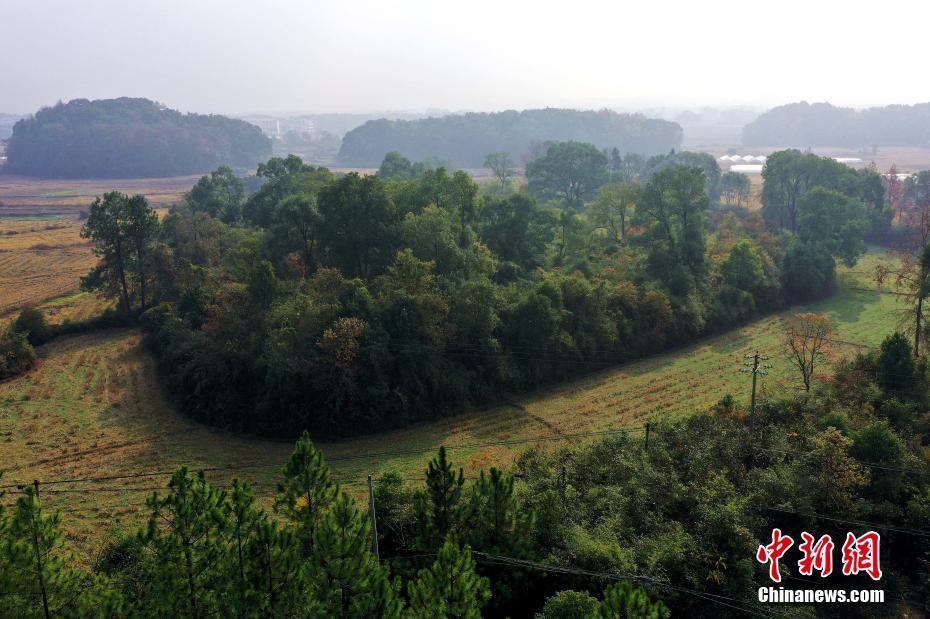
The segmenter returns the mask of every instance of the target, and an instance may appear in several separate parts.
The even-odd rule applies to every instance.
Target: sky
[[[27,113],[60,100],[137,96],[150,98],[182,111],[225,114],[414,111],[435,109],[484,111],[552,106],[558,107],[631,109],[696,107],[705,105],[766,107],[801,100],[860,106],[930,101],[930,84],[924,79],[930,2],[900,1],[891,6],[830,0],[572,1],[471,0],[0,0],[0,112]]]

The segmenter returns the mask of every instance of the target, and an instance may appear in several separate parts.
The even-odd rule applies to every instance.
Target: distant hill
[[[111,178],[162,177],[204,173],[224,164],[236,168],[250,168],[271,155],[271,142],[258,127],[242,121],[215,115],[183,114],[146,99],[136,98],[119,98],[104,100],[77,99],[39,110],[36,114],[15,123],[7,148],[7,171],[25,175],[52,178]]]
[[[462,167],[481,167],[487,154],[496,151],[507,151],[517,161],[527,155],[541,142],[573,140],[592,143],[601,148],[618,148],[621,152],[655,155],[678,147],[682,139],[682,129],[677,123],[649,118],[638,114],[620,114],[609,110],[587,111],[548,108],[535,110],[461,114],[407,121],[382,119],[369,121],[345,134],[339,154],[340,161],[346,165],[378,166],[387,152],[398,151],[411,160],[438,158]]]
[[[930,146],[930,103],[911,105],[894,105],[856,110],[852,108],[837,107],[827,103],[814,103],[800,102],[777,107],[763,114],[745,126],[743,133],[743,144],[747,146],[866,146],[875,145]]]

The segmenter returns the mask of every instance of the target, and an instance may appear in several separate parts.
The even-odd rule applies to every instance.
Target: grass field
[[[0,218],[0,317],[28,305],[33,305],[73,290],[78,287],[81,276],[85,275],[97,263],[89,243],[80,237],[80,222],[76,219],[27,220]]]
[[[145,195],[155,208],[167,207],[180,201],[182,194],[190,189],[198,180],[199,175],[166,178],[101,180],[43,179],[5,175],[0,175],[0,217],[32,218],[63,217],[75,217],[91,203],[95,197],[109,191],[120,191],[124,193]]]
[[[132,330],[114,330],[60,339],[41,349],[39,366],[26,375],[0,384],[0,441],[6,473],[3,482],[41,480],[45,501],[63,510],[69,537],[76,547],[90,554],[108,530],[141,523],[145,496],[167,481],[163,473],[183,464],[193,468],[236,467],[232,470],[208,471],[208,477],[224,485],[235,475],[253,482],[267,504],[280,468],[293,446],[289,443],[235,436],[191,422],[173,411],[160,394],[151,358],[141,348],[139,334]],[[361,496],[366,474],[396,471],[406,477],[419,476],[434,448],[440,444],[452,447],[452,458],[469,472],[495,464],[506,464],[529,444],[524,441],[644,425],[645,420],[679,416],[703,408],[730,392],[745,402],[749,387],[748,376],[738,373],[744,354],[757,349],[770,355],[775,367],[760,385],[763,396],[794,392],[798,386],[780,353],[778,315],[679,350],[593,374],[573,382],[519,399],[511,404],[380,435],[321,445],[340,480],[355,494]],[[841,290],[833,298],[802,309],[827,313],[836,323],[839,339],[875,346],[894,327],[897,296],[874,290],[869,274],[883,255],[873,250],[853,271],[841,274]],[[45,484],[52,480],[133,475],[96,482]],[[849,345],[839,353],[855,352]]]

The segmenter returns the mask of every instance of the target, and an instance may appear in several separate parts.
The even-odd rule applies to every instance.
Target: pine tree
[[[182,467],[172,477],[169,483],[169,493],[162,499],[157,492],[147,501],[151,513],[147,530],[142,533],[142,541],[155,556],[153,580],[154,596],[150,603],[158,607],[148,609],[158,615],[198,618],[221,612],[229,602],[229,588],[236,585],[228,577],[228,547],[227,538],[229,524],[226,518],[226,496],[212,487],[201,472],[194,476]]]
[[[481,472],[472,489],[472,495],[469,508],[467,541],[475,548],[487,552],[512,556],[522,556],[529,550],[533,525],[535,520],[534,514],[520,509],[514,495],[514,477],[492,467],[489,475]]]
[[[57,512],[50,515],[43,509],[36,489],[28,485],[17,500],[15,511],[10,519],[0,510],[0,588],[4,593],[0,598],[0,617],[51,617],[65,614],[79,616],[114,616],[121,613],[121,599],[118,592],[107,586],[105,579],[81,572],[70,567],[74,562],[73,557],[66,551],[61,533],[60,516]]]
[[[315,529],[319,523],[322,512],[335,500],[339,490],[338,486],[332,479],[329,469],[325,463],[321,452],[317,450],[310,439],[309,434],[305,431],[299,439],[291,456],[283,469],[285,480],[278,488],[279,496],[276,502],[276,509],[283,515],[298,525],[298,532],[305,554],[311,548]]]
[[[461,501],[464,483],[464,475],[461,467],[456,473],[447,458],[445,446],[439,448],[438,456],[429,462],[426,474],[426,494],[419,496],[417,509],[421,525],[424,530],[422,535],[423,541],[429,548],[438,548],[453,529],[459,522],[462,512]]]
[[[300,556],[300,541],[292,528],[283,528],[263,513],[257,519],[247,549],[247,577],[257,599],[258,615],[263,616],[318,616],[320,607],[312,597],[307,577],[309,573]]]
[[[628,582],[623,582],[608,587],[604,593],[604,598],[593,615],[591,619],[667,619],[671,613],[662,601],[653,601],[645,590],[640,587],[635,587]]]
[[[324,515],[314,536],[313,545],[308,562],[309,575],[327,617],[400,617],[401,607],[396,586],[389,581],[386,567],[379,564],[370,547],[370,531],[367,519],[362,517],[353,500],[342,492],[338,499]]]
[[[450,536],[439,551],[436,561],[428,568],[419,571],[416,579],[408,583],[408,594],[410,602],[410,616],[417,619],[449,618],[447,619],[480,619],[481,609],[491,597],[489,579],[476,575],[475,564],[469,545],[461,549],[457,542]]]

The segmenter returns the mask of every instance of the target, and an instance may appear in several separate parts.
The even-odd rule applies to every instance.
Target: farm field
[[[189,190],[199,179],[199,175],[166,178],[99,180],[41,179],[0,174],[0,217],[41,218],[75,217],[92,202],[95,197],[109,191],[118,191],[131,194],[144,194],[154,208],[165,208],[179,201],[183,193]]]
[[[81,223],[76,219],[52,219],[40,220],[0,218],[0,317],[28,305],[33,305],[73,290],[79,286],[80,277],[86,274],[97,262],[88,242],[80,237]]]
[[[0,441],[6,473],[0,485],[40,479],[45,502],[62,510],[70,541],[91,560],[91,554],[109,530],[141,524],[145,497],[166,482],[167,474],[179,465],[206,470],[209,478],[224,486],[235,476],[251,481],[268,506],[278,472],[293,447],[291,443],[236,436],[192,422],[173,411],[161,395],[153,363],[135,330],[111,330],[60,339],[40,349],[40,364],[26,375],[0,384]],[[757,349],[770,355],[775,366],[760,384],[762,398],[792,392],[799,388],[779,349],[779,316],[771,316],[678,350],[614,368],[492,408],[384,434],[321,445],[338,478],[352,493],[362,497],[366,475],[394,471],[406,478],[417,477],[438,444],[448,445],[453,461],[471,473],[482,467],[507,463],[534,441],[553,446],[560,439],[585,440],[571,435],[643,427],[645,421],[679,416],[707,407],[729,392],[744,402],[748,399],[749,377],[738,372],[744,354]],[[841,272],[841,289],[833,298],[793,310],[824,312],[835,321],[839,339],[865,346],[876,346],[895,325],[895,312],[901,308],[895,295],[876,290],[870,274],[884,255],[874,249],[852,270]],[[54,481],[105,477],[94,482],[53,483]],[[838,355],[853,354],[858,347],[844,344]]]

